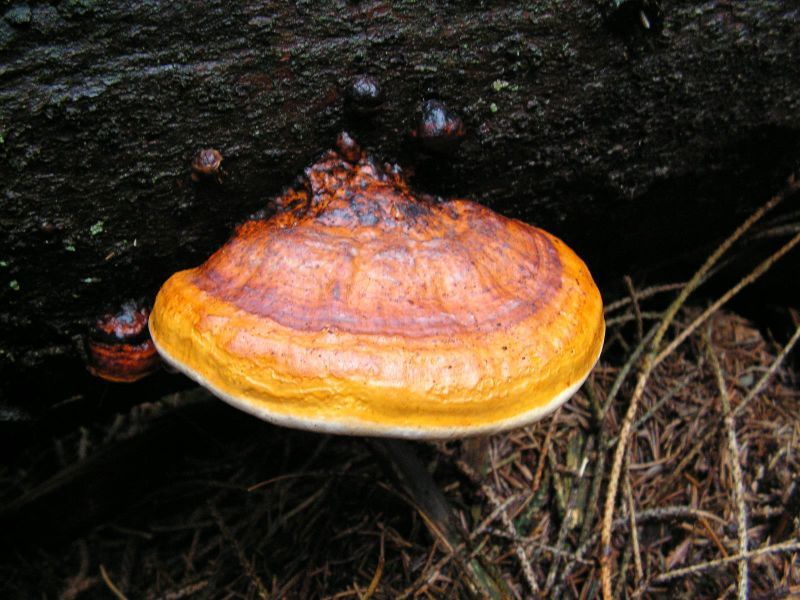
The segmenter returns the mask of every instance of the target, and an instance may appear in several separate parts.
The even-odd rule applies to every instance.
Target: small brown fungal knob
[[[92,374],[107,381],[127,383],[137,381],[158,369],[161,362],[148,330],[149,309],[138,302],[128,301],[122,305],[119,311],[101,316],[96,323],[86,342],[88,363],[87,368]]]
[[[429,100],[422,104],[419,118],[416,127],[411,133],[425,148],[438,152],[451,152],[458,146],[465,136],[466,129],[461,118],[440,101],[436,100]]]
[[[216,177],[217,181],[221,180],[222,173],[221,164],[223,159],[222,155],[218,150],[211,148],[198,150],[191,163],[192,172],[191,179],[196,182],[205,178]]]

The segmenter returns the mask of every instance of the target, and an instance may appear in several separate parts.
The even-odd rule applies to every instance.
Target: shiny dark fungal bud
[[[130,383],[138,380],[150,374],[160,367],[160,359],[152,340],[148,329],[149,309],[141,304],[133,301],[124,303],[117,313],[104,315],[98,319],[86,342],[88,363],[87,368],[93,375],[108,381]]]
[[[351,81],[346,91],[346,96],[348,107],[357,112],[364,112],[368,113],[378,108],[384,101],[383,91],[377,79],[370,75],[359,75]]]
[[[223,159],[222,155],[218,150],[211,148],[199,150],[194,157],[191,164],[193,181],[198,181],[204,178],[216,177],[219,181],[222,174],[221,164]]]
[[[466,129],[460,117],[443,103],[436,100],[429,100],[422,105],[420,115],[416,127],[411,133],[425,148],[438,152],[450,152],[456,149],[466,135]]]

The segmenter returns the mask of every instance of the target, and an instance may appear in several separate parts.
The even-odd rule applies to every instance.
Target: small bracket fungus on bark
[[[160,367],[161,362],[148,330],[149,309],[136,301],[128,301],[122,305],[118,312],[107,314],[99,318],[86,341],[86,349],[88,362],[87,369],[94,375],[108,381],[128,383],[134,382],[152,373]]]
[[[601,297],[586,266],[563,242],[540,229],[500,215],[470,200],[444,200],[412,193],[396,167],[378,164],[343,134],[340,151],[330,151],[305,171],[304,183],[285,191],[276,203],[284,209],[270,219],[248,220],[204,265],[174,274],[159,291],[150,320],[151,335],[164,359],[236,407],[279,425],[332,433],[424,439],[450,438],[490,433],[525,425],[553,411],[578,389],[599,357],[605,332]]]

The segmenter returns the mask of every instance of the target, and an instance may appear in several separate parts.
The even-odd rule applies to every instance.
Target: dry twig
[[[104,582],[108,588],[111,593],[119,600],[127,600],[126,596],[114,583],[111,579],[108,573],[103,564],[101,564],[99,568],[101,576]]]
[[[744,486],[734,419],[732,413],[730,401],[721,367],[710,341],[711,334],[709,330],[704,338],[707,354],[714,372],[722,404],[725,424],[727,431],[728,451],[734,483],[734,490],[733,494],[737,509],[737,522],[739,546],[739,555],[747,555],[747,513],[744,495]],[[739,561],[738,600],[746,600],[748,595],[748,577],[747,560]]]
[[[691,575],[697,575],[709,570],[727,565],[732,563],[746,561],[753,558],[768,554],[787,552],[796,552],[800,551],[800,540],[793,539],[785,542],[764,547],[741,554],[738,554],[720,559],[697,564],[689,567],[669,571],[653,578],[652,583],[661,583]]]

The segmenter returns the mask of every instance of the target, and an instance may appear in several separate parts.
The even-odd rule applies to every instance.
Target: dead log
[[[800,159],[800,92],[800,5],[796,2],[605,0],[594,2],[395,2],[344,0],[325,2],[114,2],[66,0],[57,4],[6,4],[0,24],[0,159],[3,187],[0,221],[0,389],[3,406],[33,412],[90,388],[81,363],[78,341],[98,314],[130,297],[151,296],[170,272],[199,263],[225,239],[234,224],[262,207],[345,127],[380,157],[401,163],[425,192],[476,198],[499,211],[553,230],[584,256],[601,282],[670,265],[705,250],[775,190]],[[449,156],[423,150],[409,135],[419,105],[436,98],[461,115],[468,131],[462,145]],[[344,94],[355,76],[371,73],[383,88],[384,102],[372,112],[352,110]],[[198,148],[215,147],[223,153],[224,178],[193,182],[189,164]]]

